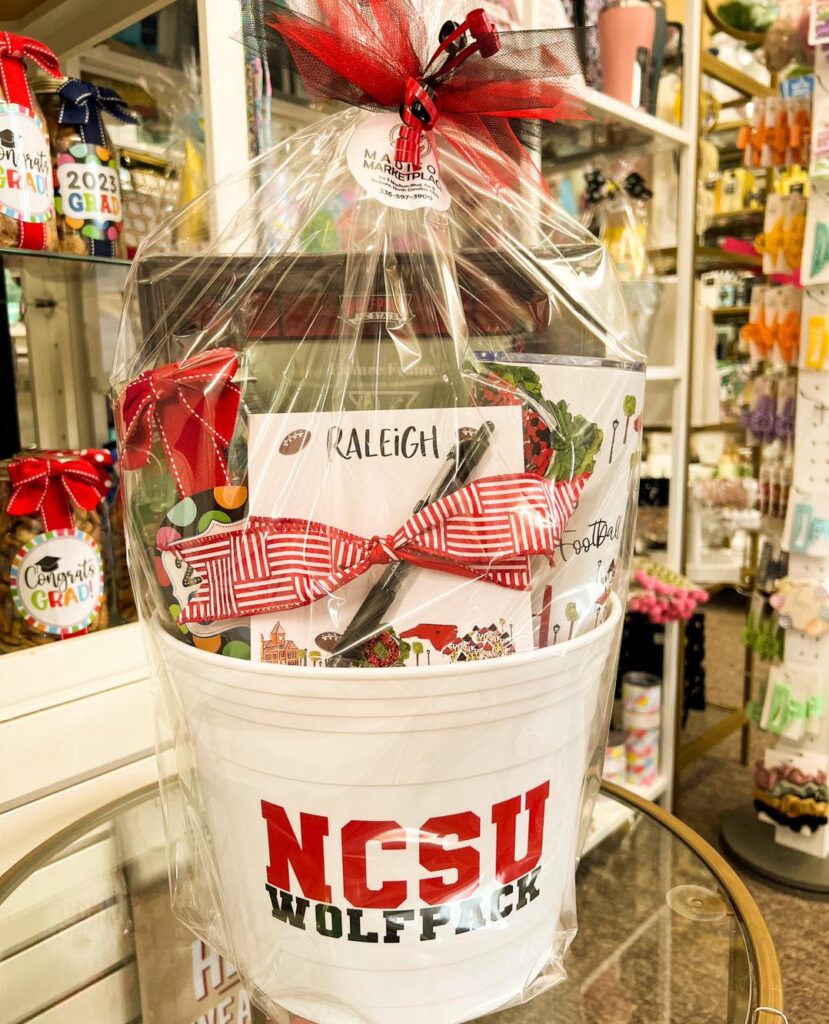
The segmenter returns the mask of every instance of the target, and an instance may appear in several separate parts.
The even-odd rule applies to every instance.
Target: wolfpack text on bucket
[[[320,936],[354,942],[394,944],[411,940],[427,941],[461,935],[497,924],[526,907],[541,894],[538,885],[544,835],[544,817],[551,784],[547,781],[523,794],[492,805],[487,823],[470,810],[431,817],[418,828],[405,828],[396,820],[349,820],[339,831],[340,856],[330,857],[329,817],[301,812],[298,837],[283,806],[262,800],[261,807],[267,830],[269,858],[266,874],[273,918],[296,929],[316,931]],[[386,874],[382,866],[395,851],[410,851],[415,847],[418,871],[406,879],[399,858]],[[483,877],[481,850],[486,842],[494,843],[494,871]],[[333,902],[333,882],[344,897],[345,907]],[[518,826],[527,839],[519,847]]]

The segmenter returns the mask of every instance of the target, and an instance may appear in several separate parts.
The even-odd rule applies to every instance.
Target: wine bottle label
[[[49,144],[44,125],[40,117],[31,113],[22,106],[12,103],[0,103],[0,213],[13,219],[30,223],[45,223],[53,216],[53,192]]]
[[[415,171],[410,164],[395,160],[395,150],[398,136],[403,125],[399,115],[393,113],[369,114],[355,129],[347,145],[346,154],[348,165],[354,177],[369,196],[390,207],[411,210],[423,207],[444,211],[450,207],[451,199],[441,180],[434,140],[430,132],[423,131],[421,146],[421,166]]]
[[[39,534],[20,549],[12,565],[10,577],[11,590],[16,609],[33,629],[54,635],[68,636],[86,629],[93,623],[100,609],[104,591],[103,562],[100,548],[91,537],[79,530],[63,529]]]

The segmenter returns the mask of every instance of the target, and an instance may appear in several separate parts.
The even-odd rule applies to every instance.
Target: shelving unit
[[[778,96],[774,75],[769,82],[759,81],[704,49],[706,19],[717,31],[724,32],[745,43],[759,45],[765,36],[734,30],[719,18],[708,0],[704,0],[699,16],[698,35],[702,49],[699,62],[700,74],[727,87],[734,93],[734,98],[724,103],[723,107],[739,106],[755,98]],[[704,236],[742,229],[761,232],[764,210],[750,210],[717,215],[705,223],[705,230],[695,227],[691,245],[693,269],[687,280],[692,297],[697,276],[709,270],[737,268],[753,269],[762,267],[762,256],[729,252],[703,242]],[[737,708],[715,708],[720,714],[716,722],[677,750],[676,765],[677,772],[705,754],[735,732],[742,731],[742,757],[745,764],[748,748],[748,724],[741,705]],[[739,566],[735,580],[735,564],[712,565],[709,560],[704,567],[688,563],[687,549],[683,554],[685,572],[704,586],[715,588],[746,582]],[[745,429],[740,422],[727,421],[690,426],[688,434],[705,433],[744,434]],[[750,310],[745,305],[715,310],[713,316],[717,323],[739,322],[747,319]],[[716,127],[714,131],[730,132],[738,129],[748,121],[741,119],[728,122]],[[745,682],[743,697],[750,698],[750,682]],[[660,253],[669,264],[672,253]],[[681,665],[677,672],[682,680]]]
[[[704,52],[701,56],[701,67],[702,73],[725,85],[746,97],[770,97],[777,95],[777,90],[770,85],[763,83],[721,60],[709,52]]]
[[[687,129],[642,111],[636,110],[614,98],[590,88],[585,88],[581,95],[585,110],[591,120],[565,121],[542,125],[542,145],[545,156],[554,162],[557,170],[579,167],[599,153],[606,157],[635,150],[641,153],[655,153],[688,147],[690,143],[690,137]]]
[[[589,114],[596,120],[605,123],[629,128],[646,137],[654,148],[676,148],[690,146],[692,139],[692,130],[687,127],[674,124],[641,110],[635,109],[604,93],[588,88],[584,94],[585,105]]]
[[[671,569],[681,572],[684,562],[689,423],[689,382],[693,320],[693,279],[696,241],[695,228],[697,141],[700,112],[700,64],[699,31],[702,15],[701,0],[686,0],[681,125],[676,125],[643,112],[587,88],[584,101],[594,123],[572,122],[544,128],[543,154],[555,153],[555,168],[561,170],[581,166],[598,156],[606,157],[632,150],[641,153],[675,152],[678,168],[676,246],[671,248],[666,259],[654,261],[657,275],[675,273],[679,280],[671,363],[647,367],[647,387],[671,388],[671,415],[672,489],[668,520],[668,542],[664,560]],[[669,809],[673,801],[675,746],[681,672],[682,633],[677,622],[666,625],[664,651],[661,756],[662,774],[652,787],[632,790],[649,799],[661,799]],[[542,0],[526,0],[522,6],[525,24],[533,25],[533,14]]]
[[[762,266],[762,257],[756,255],[732,252],[716,247],[696,244],[694,249],[695,255],[696,272],[704,272],[710,270],[734,268],[757,267]],[[672,247],[649,252],[649,257],[658,274],[668,274],[676,271],[678,264],[678,250]]]
[[[678,146],[678,178],[676,252],[671,269],[678,276],[672,369],[677,373],[660,379],[659,367],[652,367],[648,386],[671,387],[671,451],[672,457],[671,498],[668,511],[668,530],[665,562],[674,572],[683,570],[686,535],[690,378],[694,299],[693,286],[696,194],[700,113],[700,52],[701,0],[685,0],[682,103],[681,114],[682,144]],[[680,690],[683,666],[684,633],[677,622],[665,626],[662,681],[661,776],[648,799],[661,798],[668,809],[673,806],[676,749],[676,725],[680,711]],[[669,271],[655,267],[657,273]]]
[[[98,0],[53,0],[45,3],[41,0],[10,0],[11,12],[7,17],[4,9],[4,23],[11,32],[29,35],[42,41],[52,48],[64,62],[140,20],[168,5],[169,0],[110,0],[104,5]]]
[[[582,857],[613,835],[623,833],[634,821],[636,813],[632,808],[600,792],[597,797],[591,822],[582,852]],[[630,793],[643,800],[656,801],[664,795],[669,781],[667,776],[660,776],[651,786],[637,786],[626,784],[618,785],[620,789]]]
[[[153,714],[145,650],[138,625],[126,625],[90,634],[67,643],[53,644],[0,656],[0,873],[53,833],[87,812],[156,779]]]
[[[646,370],[646,380],[656,382],[660,381],[669,382],[678,381],[682,374],[682,368],[679,366],[669,366],[649,365]]]
[[[621,833],[625,828],[629,828],[635,818],[635,812],[631,809],[601,793],[597,797],[593,815],[582,852],[583,857],[613,835]]]
[[[736,306],[732,307],[724,307],[713,310],[713,317],[715,321],[746,320],[749,314],[749,306]]]

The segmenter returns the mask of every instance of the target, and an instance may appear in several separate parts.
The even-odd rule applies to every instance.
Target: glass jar
[[[18,103],[9,101],[0,82],[0,247],[13,248],[33,248],[54,252],[58,243],[49,151],[49,142],[43,113],[37,100],[31,92],[31,110]],[[32,244],[24,243],[22,236],[22,224],[43,225],[43,234]]]
[[[43,110],[50,141],[54,185],[58,251],[79,255],[89,255],[120,259],[128,258],[123,228],[123,214],[118,155],[101,116],[97,118],[105,145],[96,145],[84,139],[83,126],[59,123],[59,117],[63,101],[58,92],[67,81],[48,78],[35,78],[33,85]]]
[[[108,596],[110,559],[104,555],[109,545],[108,519],[104,502],[92,511],[73,507],[74,524],[71,528],[47,530],[39,517],[26,514],[13,514],[8,511],[12,490],[8,469],[11,460],[0,461],[0,653],[6,653],[105,628],[109,623]],[[19,457],[38,456],[39,452],[24,452]]]

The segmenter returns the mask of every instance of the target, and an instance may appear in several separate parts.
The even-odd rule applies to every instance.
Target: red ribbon
[[[370,109],[400,109],[402,122],[395,157],[419,167],[423,131],[437,130],[493,186],[513,187],[521,177],[543,183],[539,171],[511,129],[508,118],[532,118],[550,121],[588,117],[575,93],[582,84],[580,50],[585,30],[567,29],[499,33],[483,9],[475,9],[445,38],[430,59],[422,59],[428,35],[422,12],[413,0],[375,0],[358,4],[344,0],[292,0],[291,8],[274,4],[266,22],[285,40],[309,93],[316,98],[333,99]]]
[[[0,87],[6,102],[17,104],[26,108],[30,113],[34,113],[34,99],[28,82],[25,65],[25,58],[30,59],[49,74],[56,78],[61,78],[62,74],[58,59],[52,50],[37,40],[5,32],[0,32]]]
[[[86,462],[96,470],[96,474],[103,485],[108,489],[115,483],[115,459],[109,450],[101,448],[85,448],[80,450],[50,450],[44,453],[49,456],[73,459],[80,459]]]
[[[37,40],[5,32],[0,32],[0,93],[6,102],[20,105],[33,115],[35,110],[34,97],[29,86],[24,59],[29,58],[54,78],[62,78],[59,61],[53,51]],[[45,224],[19,220],[18,246],[25,249],[44,250],[46,246]]]
[[[65,458],[39,455],[19,458],[11,461],[8,466],[12,492],[7,508],[11,515],[29,515],[41,518],[46,531],[74,528],[73,507],[89,510],[96,508],[106,497],[107,487],[101,480],[97,470],[82,458]]]
[[[121,463],[124,470],[134,470],[147,465],[151,458],[154,426],[172,471],[179,494],[188,495],[213,487],[229,484],[227,451],[235,429],[241,391],[231,380],[238,369],[238,356],[232,349],[222,348],[200,354],[189,359],[144,372],[124,388],[116,402],[116,422],[122,454]]]
[[[492,56],[501,49],[500,36],[494,24],[483,9],[475,9],[468,14],[465,20],[443,39],[427,65],[427,71],[445,54],[449,57],[436,72],[423,81],[410,77],[407,82],[404,99],[400,112],[403,125],[396,143],[395,161],[410,163],[415,171],[421,167],[421,147],[423,131],[434,129],[438,119],[437,88],[467,59],[478,52],[482,58]],[[464,46],[467,30],[473,37],[473,42]],[[460,52],[455,52],[456,47],[460,47]]]
[[[327,596],[373,567],[402,559],[424,568],[487,581],[504,587],[525,590],[531,585],[530,558],[541,554],[552,558],[589,475],[558,483],[527,472],[484,478],[430,504],[408,519],[393,535],[364,538],[332,526],[301,519],[250,517],[245,523],[226,526],[214,523],[204,535],[173,542],[166,548],[189,566],[198,589],[178,619],[180,623],[221,620],[299,608]]]

